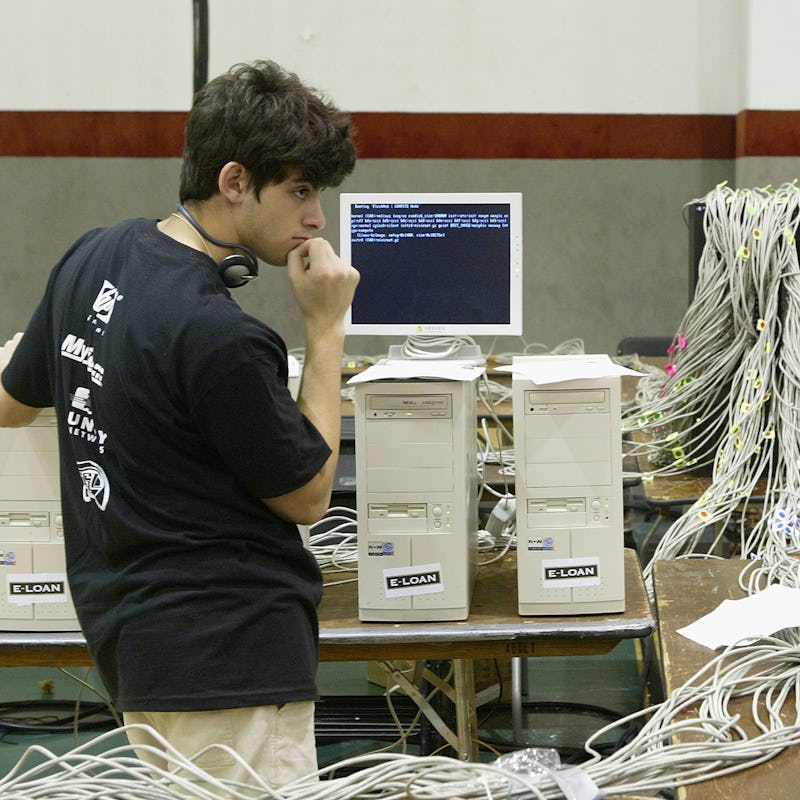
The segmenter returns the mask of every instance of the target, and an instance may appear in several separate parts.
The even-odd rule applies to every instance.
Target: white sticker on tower
[[[12,573],[7,575],[7,599],[10,604],[19,605],[29,605],[37,603],[67,603],[67,584],[66,573],[34,573],[30,574]]]
[[[584,557],[581,558],[542,560],[542,574],[543,586],[549,588],[571,588],[601,585],[600,563],[599,557]]]
[[[434,563],[429,564],[383,569],[384,589],[387,598],[393,598],[407,596],[440,593],[444,591],[441,564]]]

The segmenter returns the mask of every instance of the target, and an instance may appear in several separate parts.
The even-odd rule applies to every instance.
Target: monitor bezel
[[[432,320],[420,320],[413,323],[357,323],[352,320],[352,309],[348,309],[345,319],[345,334],[352,336],[366,335],[380,336],[521,336],[523,327],[522,194],[518,192],[345,192],[340,195],[340,257],[348,263],[352,263],[352,251],[350,238],[351,208],[356,203],[484,204],[509,204],[510,218],[509,291],[508,303],[509,317],[507,322],[483,324],[457,323],[438,323]]]

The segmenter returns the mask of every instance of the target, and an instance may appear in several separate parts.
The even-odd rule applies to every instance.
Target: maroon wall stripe
[[[733,158],[736,122],[733,117],[710,115],[618,115],[596,114],[454,114],[357,113],[352,115],[359,132],[359,151],[364,158],[533,158],[557,159],[652,158]]]
[[[489,159],[501,158],[584,159],[669,159],[730,158],[745,156],[800,156],[800,111],[750,111],[735,115],[686,115],[431,113],[359,112],[351,114],[357,130],[360,155],[364,158],[400,158]],[[181,157],[185,112],[0,111],[0,156]]]
[[[800,156],[800,111],[746,110],[740,113],[737,118],[737,126],[736,153],[737,157],[750,156]]]
[[[62,111],[0,111],[0,156],[157,157],[180,157],[182,151],[183,129],[186,112],[104,112]]]

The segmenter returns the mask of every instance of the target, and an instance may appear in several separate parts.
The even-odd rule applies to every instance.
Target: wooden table
[[[620,640],[647,637],[655,630],[656,625],[645,590],[635,551],[625,550],[626,607],[624,612],[598,615],[521,617],[517,612],[516,558],[513,552],[501,562],[480,568],[468,619],[462,622],[418,622],[396,623],[360,622],[358,618],[357,585],[353,583],[326,588],[320,609],[320,657],[322,661],[417,660],[448,660],[453,662],[454,677],[451,695],[455,708],[456,729],[448,739],[462,760],[477,759],[474,679],[472,665],[473,659],[548,656],[594,655],[609,652]],[[92,661],[81,632],[0,632],[0,666],[90,666]]]
[[[518,656],[553,656],[602,654],[609,651],[622,639],[646,637],[654,631],[655,623],[645,591],[637,558],[634,550],[625,550],[626,611],[614,614],[563,616],[520,616],[517,610],[516,557],[513,551],[502,561],[479,569],[468,619],[462,622],[417,622],[397,623],[359,622],[358,617],[356,584],[349,584],[327,588],[319,611],[320,621],[321,659],[329,661],[370,660],[378,657],[396,659],[449,659],[510,658]],[[2,664],[2,635],[0,635],[0,664]]]
[[[738,576],[746,562],[740,559],[677,559],[657,561],[654,566],[654,586],[658,617],[663,676],[667,694],[685,683],[717,653],[675,632],[680,628],[711,612],[725,599],[739,599],[745,595],[738,585]],[[681,787],[679,797],[683,800],[720,800],[734,798],[757,798],[761,800],[782,800],[796,796],[798,780],[800,776],[800,752],[796,749],[789,749],[763,764],[719,779]],[[732,713],[742,712],[742,725],[749,735],[757,733],[755,726],[747,722],[750,718],[750,698],[736,698],[731,708]]]

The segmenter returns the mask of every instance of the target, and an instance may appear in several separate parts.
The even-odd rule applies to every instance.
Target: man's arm
[[[41,409],[26,405],[18,401],[7,392],[2,382],[2,371],[9,362],[14,351],[22,338],[23,334],[19,332],[11,339],[6,342],[0,350],[0,427],[20,427],[30,424],[38,415]]]
[[[265,504],[277,515],[296,523],[310,524],[322,518],[328,509],[338,459],[341,427],[341,362],[344,345],[344,316],[351,303],[359,277],[356,270],[339,259],[327,241],[315,237],[290,253],[287,266],[290,283],[304,319],[306,344],[301,385],[298,397],[298,406],[322,435],[332,452],[320,471],[311,481],[293,492],[273,498],[264,499]]]

